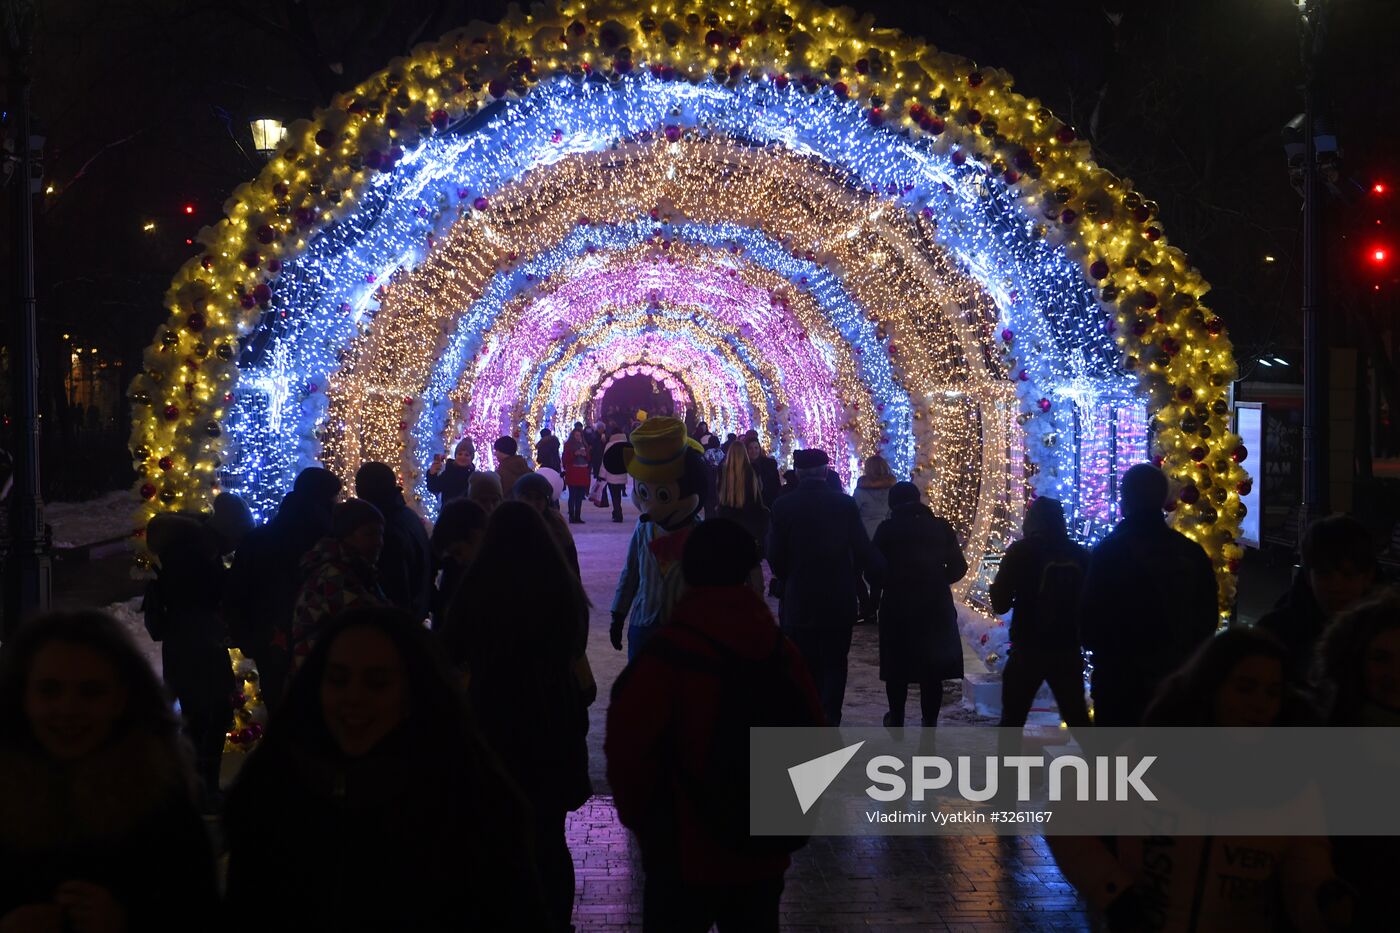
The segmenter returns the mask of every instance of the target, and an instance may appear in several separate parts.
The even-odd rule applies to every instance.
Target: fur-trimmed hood
[[[160,808],[176,798],[191,799],[192,789],[187,766],[171,743],[150,735],[128,734],[114,739],[101,749],[76,762],[55,762],[40,751],[0,746],[0,848],[24,851],[53,850],[82,846],[124,836],[132,832]]]

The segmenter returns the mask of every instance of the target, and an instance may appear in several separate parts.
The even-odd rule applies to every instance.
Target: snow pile
[[[150,663],[157,677],[162,677],[162,662],[160,645],[151,639],[145,628],[143,616],[140,609],[142,598],[136,597],[132,599],[107,606],[104,611],[114,617],[128,633],[138,649]]]
[[[136,502],[130,490],[118,490],[86,502],[54,502],[44,504],[45,521],[53,528],[53,542],[55,547],[72,548],[129,535],[133,531]]]

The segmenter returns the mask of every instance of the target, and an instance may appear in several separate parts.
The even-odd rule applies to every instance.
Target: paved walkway
[[[1089,929],[1083,904],[1061,876],[1042,839],[1031,837],[855,837],[815,839],[794,856],[783,901],[783,929],[808,933],[857,930],[998,931],[1072,931]],[[608,644],[609,611],[626,544],[635,525],[636,511],[625,501],[626,522],[614,525],[608,511],[585,505],[584,526],[573,526],[585,587],[593,604],[588,655],[599,687],[599,700],[592,709],[589,742],[596,797],[570,819],[568,832],[580,886],[574,921],[581,932],[639,930],[642,876],[635,842],[617,822],[605,779],[602,747],[608,696],[626,657]],[[886,707],[882,682],[878,678],[878,643],[874,626],[858,626],[854,634],[843,724],[879,724]],[[978,721],[975,715],[961,706],[961,685],[948,683],[940,721]],[[912,686],[908,709],[910,722],[917,722],[918,688]]]

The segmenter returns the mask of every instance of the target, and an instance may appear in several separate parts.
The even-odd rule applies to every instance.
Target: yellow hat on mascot
[[[659,416],[648,419],[631,432],[630,439],[632,448],[625,451],[626,472],[637,479],[649,483],[661,483],[677,480],[685,471],[688,435],[683,421],[673,417]]]

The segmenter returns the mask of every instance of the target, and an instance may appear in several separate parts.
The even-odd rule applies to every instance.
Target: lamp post
[[[1327,421],[1326,392],[1326,347],[1321,334],[1321,291],[1323,272],[1323,245],[1321,241],[1321,203],[1319,193],[1318,149],[1315,137],[1316,107],[1316,66],[1322,33],[1321,22],[1326,0],[1295,0],[1299,14],[1300,55],[1303,72],[1303,137],[1304,149],[1302,169],[1303,225],[1303,293],[1302,300],[1304,397],[1303,402],[1303,450],[1302,501],[1299,524],[1300,540],[1308,524],[1328,512],[1325,441]]]
[[[255,149],[265,158],[270,158],[277,148],[285,140],[287,133],[286,127],[277,119],[264,117],[255,119],[250,121],[250,129]]]
[[[14,484],[10,502],[10,548],[5,562],[3,635],[8,637],[26,617],[49,608],[51,586],[51,568],[39,479],[39,448],[37,327],[34,270],[34,198],[39,189],[43,139],[32,134],[30,104],[29,33],[33,18],[17,16],[4,40],[11,59],[10,73],[14,81],[14,130],[11,185],[15,199],[15,302],[11,357],[14,410]]]

